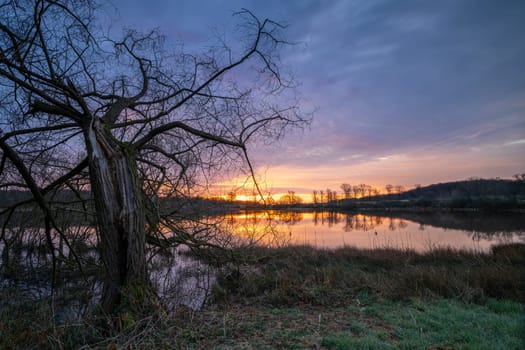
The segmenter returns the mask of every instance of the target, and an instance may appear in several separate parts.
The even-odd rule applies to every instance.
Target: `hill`
[[[493,179],[472,179],[470,180],[435,184],[424,187],[414,189],[401,194],[401,199],[412,199],[423,198],[433,200],[443,200],[477,198],[496,198],[525,197],[525,181]]]
[[[450,208],[505,209],[516,209],[525,208],[525,181],[521,180],[485,179],[468,179],[470,180],[433,184],[428,186],[416,188],[405,192],[393,194],[367,197],[356,199],[341,200],[336,203],[329,203],[328,207],[334,205],[348,209],[359,207],[378,208],[386,208],[391,207],[400,208],[413,207]]]

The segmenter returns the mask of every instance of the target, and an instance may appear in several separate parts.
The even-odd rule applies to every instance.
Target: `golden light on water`
[[[229,231],[238,237],[256,244],[273,246],[290,245],[309,245],[321,248],[333,248],[345,246],[368,249],[384,248],[403,249],[411,249],[422,252],[441,247],[448,247],[476,251],[487,251],[495,244],[515,242],[520,241],[523,232],[502,232],[488,233],[436,227],[419,223],[398,217],[332,212],[266,211],[253,211],[224,215],[223,220]]]

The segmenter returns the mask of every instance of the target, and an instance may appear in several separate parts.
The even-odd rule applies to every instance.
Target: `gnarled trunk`
[[[108,313],[112,313],[121,302],[122,294],[126,287],[131,285],[148,286],[145,252],[145,236],[144,213],[141,201],[141,191],[134,163],[134,155],[132,151],[119,144],[105,128],[99,120],[95,119],[90,126],[85,135],[88,153],[91,188],[94,198],[97,215],[98,232],[100,241],[100,251],[106,272],[101,303],[103,310]]]

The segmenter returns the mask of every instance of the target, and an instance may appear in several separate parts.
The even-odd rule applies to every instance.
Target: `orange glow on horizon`
[[[287,165],[269,166],[258,171],[257,182],[266,199],[270,197],[276,201],[291,190],[307,204],[313,201],[312,195],[314,190],[326,192],[327,188],[337,193],[338,198],[344,197],[341,185],[346,182],[352,186],[363,184],[367,184],[378,190],[382,194],[388,193],[385,188],[388,183],[394,186],[401,185],[406,190],[412,189],[418,184],[422,186],[439,183],[465,180],[471,177],[481,177],[488,178],[495,177],[510,178],[515,172],[508,173],[505,162],[489,164],[479,157],[484,155],[474,151],[467,154],[450,152],[445,155],[439,153],[435,150],[428,149],[359,160],[343,160],[326,165]],[[256,189],[251,178],[244,175],[214,184],[211,192],[226,199],[229,192],[234,192],[239,200],[253,200]],[[485,163],[483,172],[478,164]]]

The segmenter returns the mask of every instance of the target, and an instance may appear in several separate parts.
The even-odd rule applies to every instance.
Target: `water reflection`
[[[24,300],[51,300],[58,311],[55,316],[58,321],[62,322],[78,320],[95,305],[100,297],[102,286],[101,276],[103,272],[97,246],[98,242],[95,228],[91,226],[72,226],[62,227],[63,236],[52,230],[50,239],[53,245],[53,255],[50,251],[45,230],[30,222],[28,217],[29,226],[15,226],[3,230],[0,236],[0,308]],[[181,305],[196,309],[201,308],[206,302],[215,279],[212,268],[186,254],[187,247],[179,245],[163,249],[148,249],[147,254],[149,271],[153,287],[167,311]],[[180,224],[186,227],[190,226],[190,221]],[[77,262],[83,266],[81,271]],[[64,243],[67,238],[69,246]],[[201,233],[202,229],[195,232]]]
[[[324,248],[351,246],[370,249],[384,247],[422,251],[443,246],[487,252],[491,246],[503,243],[525,242],[525,214],[489,214],[440,212],[428,213],[420,212],[398,213],[356,213],[308,211],[246,211],[192,221],[176,220],[158,232],[167,238],[174,237],[172,248],[155,250],[152,246],[148,251],[149,271],[156,290],[164,305],[169,308],[181,303],[198,310],[206,301],[215,278],[211,267],[189,257],[185,252],[190,247],[182,242],[198,245],[205,241],[220,246],[247,246],[254,245],[277,246],[296,244],[306,244]],[[79,273],[75,258],[62,237],[54,232],[51,238],[56,258],[55,293],[51,293],[53,274],[53,260],[44,230],[32,224],[28,213],[27,219],[19,221],[28,225],[5,228],[0,236],[0,306],[10,302],[10,293],[21,293],[29,299],[44,299],[50,296],[64,311],[60,318],[74,318],[84,313],[100,293],[99,273],[101,264],[97,251],[97,239],[94,227],[66,225],[62,228],[84,269],[84,274]]]
[[[187,254],[187,247],[180,246],[172,249],[164,254],[151,256],[149,265],[150,277],[159,298],[168,312],[172,312],[178,305],[184,305],[195,310],[199,309],[206,304],[208,298],[212,287],[215,282],[215,277],[213,268],[198,260],[194,259]]]
[[[423,251],[438,247],[448,247],[480,251],[488,251],[492,245],[515,242],[524,242],[525,214],[503,214],[436,212],[381,213],[379,214],[310,211],[253,211],[226,215],[222,218],[227,224],[229,230],[239,237],[258,244],[273,246],[287,244],[306,244],[319,247],[330,248],[347,245],[370,249],[387,247]]]

